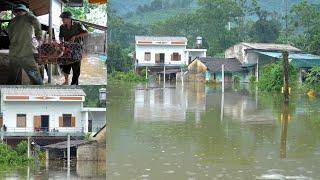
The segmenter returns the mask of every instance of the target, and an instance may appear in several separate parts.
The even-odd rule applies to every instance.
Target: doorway
[[[41,130],[44,131],[49,131],[49,115],[41,115]]]
[[[164,53],[160,53],[160,63],[165,63],[165,54]]]
[[[92,120],[89,120],[88,123],[88,132],[92,132]]]

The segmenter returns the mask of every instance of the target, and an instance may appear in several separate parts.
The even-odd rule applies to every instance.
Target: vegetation
[[[264,66],[264,67],[261,74],[259,79],[258,86],[261,91],[271,91],[269,92],[276,91],[281,91],[281,90],[284,85],[284,81],[283,76],[284,78],[283,71],[283,61],[279,61],[279,62],[271,64]],[[297,83],[297,70],[291,63],[289,66],[289,85],[291,88],[296,87]]]
[[[88,141],[92,140],[92,134],[91,133],[87,133],[84,135],[84,139]]]
[[[99,89],[104,88],[106,87],[103,85],[99,86],[97,85],[93,86],[89,85],[84,85],[80,87],[84,90],[84,91],[86,94],[85,103],[84,101],[84,106],[89,107],[106,107],[106,103],[104,102],[100,102],[99,95]]]
[[[112,73],[109,76],[109,81],[115,81],[132,82],[145,82],[146,80],[144,76],[137,75],[135,72],[131,71],[127,72],[122,72],[116,71]]]
[[[10,166],[20,166],[27,165],[28,163],[33,161],[33,160],[28,158],[26,154],[25,144],[24,142],[18,145],[18,149],[15,150],[13,149],[9,146],[5,144],[0,144],[0,163],[1,165]]]
[[[240,78],[241,80],[240,76],[236,75],[235,75],[231,78],[233,78],[233,83],[235,84],[239,84],[240,82]]]
[[[313,68],[312,68],[310,72],[308,74],[306,80],[306,82],[305,82],[308,89],[309,90],[320,91],[320,67],[315,67]]]

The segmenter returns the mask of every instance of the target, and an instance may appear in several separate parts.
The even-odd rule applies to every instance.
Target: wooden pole
[[[283,108],[284,108],[283,110],[281,122],[281,134],[280,151],[280,158],[282,159],[286,158],[286,150],[287,134],[288,129],[289,113],[289,109],[288,104],[284,104]]]
[[[27,157],[30,158],[31,156],[31,154],[30,151],[31,153],[30,148],[30,137],[27,137]]]
[[[146,70],[145,75],[146,81],[148,78],[148,67],[146,65],[146,69],[144,70]]]
[[[49,0],[49,43],[53,42],[52,41],[52,26],[53,28],[52,21],[52,0]],[[48,64],[48,83],[50,84],[52,81],[52,64]]]
[[[181,78],[182,88],[184,85],[184,80],[183,71],[181,67]]]
[[[284,82],[284,101],[286,104],[289,103],[289,61],[288,59],[289,55],[288,51],[285,51],[282,53],[284,62],[283,63]]]
[[[68,133],[67,142],[67,164],[69,170],[70,168],[70,136]]]
[[[222,93],[224,93],[224,90],[225,86],[224,88],[225,84],[225,78],[224,69],[224,65],[223,63],[221,68],[222,70]]]
[[[164,76],[163,74],[164,80],[164,86],[165,88],[166,78],[166,68],[164,63]]]

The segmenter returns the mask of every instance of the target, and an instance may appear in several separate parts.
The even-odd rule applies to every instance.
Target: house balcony
[[[35,137],[33,136],[42,137],[64,137],[68,135],[73,136],[84,136],[84,129],[82,128],[64,127],[61,127],[57,128],[50,129],[46,128],[7,128],[7,130],[6,131],[2,130],[0,132],[0,136],[3,137]]]

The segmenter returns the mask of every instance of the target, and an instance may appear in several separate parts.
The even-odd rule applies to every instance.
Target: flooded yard
[[[81,73],[79,79],[79,84],[82,85],[105,85],[107,81],[107,67],[105,64],[105,62],[100,60],[98,55],[88,54],[83,57],[81,64]],[[64,81],[64,77],[62,73],[61,75],[59,75],[53,76],[53,84],[62,84]],[[70,84],[72,77],[72,70],[69,76],[69,82]]]
[[[205,86],[201,84],[189,84],[184,85],[178,84],[167,84],[163,89],[163,85],[153,84],[143,84],[138,86],[123,84],[112,84],[108,86],[109,90],[107,114],[107,146],[108,162],[107,179],[229,179],[320,179],[320,174],[319,168],[320,160],[320,99],[310,99],[304,95],[292,95],[289,106],[284,106],[280,94],[266,94],[243,87],[235,89],[230,85],[222,95],[220,87]]]
[[[68,170],[66,161],[50,161],[47,167],[43,166],[39,167],[40,166],[35,166],[15,168],[1,168],[0,173],[0,179],[106,179],[106,162],[85,161],[72,162],[69,170]]]

